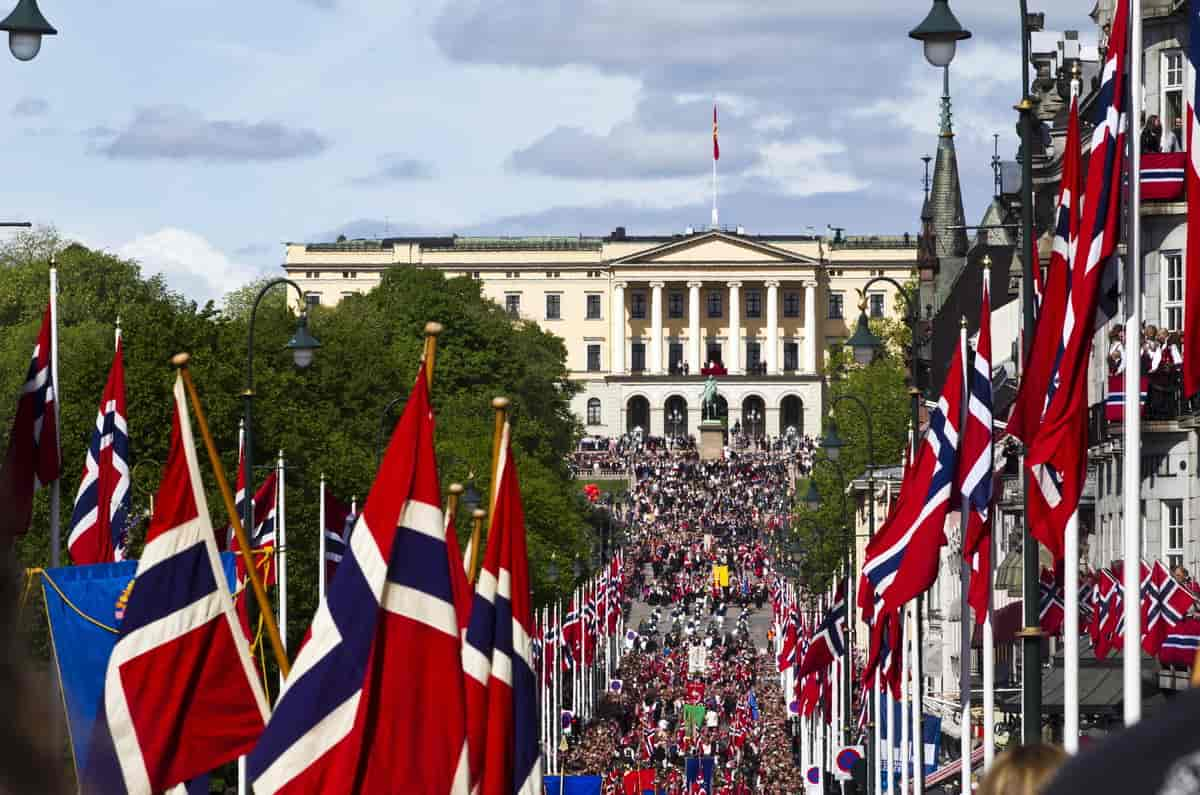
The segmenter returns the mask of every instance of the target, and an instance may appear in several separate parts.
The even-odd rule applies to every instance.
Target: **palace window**
[[[785,318],[796,318],[800,317],[800,309],[801,305],[800,294],[795,291],[789,291],[784,293],[783,309]]]
[[[795,371],[799,369],[799,347],[797,342],[785,342],[783,346],[783,369],[786,371]]]
[[[557,320],[561,319],[561,295],[557,294],[548,294],[546,297],[546,320]]]
[[[589,344],[587,347],[587,372],[599,372],[601,369],[601,346],[598,344]]]
[[[752,371],[759,367],[761,363],[761,344],[756,341],[747,341],[746,346],[746,365],[747,369]]]
[[[844,319],[844,294],[840,292],[830,292],[828,295],[828,319]]]
[[[713,290],[707,294],[707,316],[710,318],[718,318],[722,317],[722,296],[721,292]]]
[[[505,294],[505,308],[507,313],[512,317],[518,317],[520,312],[520,294]]]
[[[670,292],[668,295],[668,316],[672,319],[681,319],[684,315],[684,309],[683,294],[680,292]]]
[[[669,368],[669,372],[673,374],[680,372],[684,353],[683,348],[683,344],[678,342],[669,342],[669,356],[668,360]]]
[[[631,294],[630,305],[631,308],[630,313],[632,319],[646,319],[646,298],[645,293],[639,292],[635,292]]]
[[[872,318],[884,318],[884,312],[885,296],[881,293],[872,293],[868,296],[869,302],[869,316]]]
[[[642,372],[646,369],[645,360],[646,348],[645,343],[639,342],[635,342],[631,344],[631,364],[630,368],[632,372]]]
[[[598,294],[590,294],[586,296],[586,319],[593,320],[601,319],[601,296]]]
[[[597,398],[590,398],[587,403],[587,425],[597,425],[601,424],[601,401]]]
[[[313,292],[309,292],[305,294],[305,304],[307,308],[310,308],[321,305],[321,294]]]
[[[1183,115],[1183,98],[1185,90],[1185,82],[1184,57],[1181,49],[1172,49],[1161,52],[1161,95],[1162,151],[1168,151],[1168,140],[1174,132],[1182,139],[1185,134],[1182,127]],[[1179,140],[1180,148],[1176,151],[1181,151],[1184,140]],[[1177,121],[1181,126],[1176,128]]]
[[[761,294],[759,290],[755,289],[749,289],[746,294],[746,317],[756,319],[761,317]]]

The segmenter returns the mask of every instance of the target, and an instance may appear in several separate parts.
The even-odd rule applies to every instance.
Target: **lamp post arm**
[[[246,372],[246,387],[243,393],[244,403],[244,458],[246,470],[246,491],[242,520],[248,534],[254,535],[254,513],[252,496],[254,492],[253,435],[253,404],[254,392],[253,369],[254,333],[256,316],[260,303],[267,292],[278,284],[287,284],[295,289],[303,302],[304,293],[297,283],[284,277],[280,277],[271,280],[263,285],[256,296],[251,309],[248,326]]]

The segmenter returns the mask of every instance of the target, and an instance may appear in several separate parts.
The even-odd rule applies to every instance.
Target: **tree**
[[[282,449],[286,462],[289,581],[289,635],[294,649],[316,610],[318,491],[321,473],[336,496],[364,500],[375,473],[383,407],[395,396],[408,393],[417,372],[424,324],[432,318],[444,323],[433,386],[440,476],[443,486],[474,473],[481,494],[489,490],[493,395],[512,398],[513,447],[522,487],[536,600],[553,596],[544,565],[555,552],[561,561],[589,553],[592,541],[585,508],[578,499],[564,460],[581,431],[568,406],[577,387],[567,378],[564,342],[532,324],[514,323],[501,307],[483,297],[478,283],[466,278],[447,279],[437,271],[401,267],[387,272],[377,290],[311,311],[310,328],[323,344],[310,369],[296,371],[284,346],[296,326],[282,285],[260,304],[255,327],[254,439],[256,463],[270,465]],[[63,241],[44,230],[0,249],[0,420],[7,433],[46,301],[50,253],[58,257],[60,337],[59,395],[64,469],[61,525],[64,541],[99,398],[112,356],[114,325],[119,315],[123,327],[135,513],[145,512],[166,458],[172,406],[170,356],[184,349],[192,354],[191,368],[227,474],[232,479],[236,462],[238,421],[242,415],[250,287],[237,291],[219,310],[209,303],[202,307],[167,289],[160,277],[143,278],[137,263]],[[23,566],[48,565],[48,503],[44,490],[37,499],[32,530],[17,542],[17,557]],[[205,455],[200,454],[213,522],[223,527],[227,518]],[[470,517],[463,510],[455,520],[461,538],[470,531]],[[386,421],[385,443],[399,415],[399,408]],[[134,533],[132,552],[140,551],[141,526]],[[44,617],[31,609],[29,619],[44,623]]]

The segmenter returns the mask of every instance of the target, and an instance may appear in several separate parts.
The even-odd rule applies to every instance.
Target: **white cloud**
[[[797,196],[805,196],[822,193],[837,193],[855,191],[866,187],[867,183],[848,173],[839,173],[829,168],[829,163],[837,161],[837,156],[845,152],[845,146],[837,143],[810,138],[793,141],[777,141],[764,144],[760,150],[762,158],[760,163],[748,172],[748,176],[763,178],[772,182],[781,193]]]
[[[203,237],[193,232],[175,227],[166,227],[157,231],[137,238],[117,247],[117,255],[139,261],[144,275],[162,274],[168,286],[200,304],[208,300],[218,300],[226,293],[264,274],[252,265],[232,260]]]

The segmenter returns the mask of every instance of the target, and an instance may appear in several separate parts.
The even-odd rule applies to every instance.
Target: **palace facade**
[[[863,303],[868,316],[897,318],[894,288],[878,281],[862,299],[859,294],[874,276],[888,276],[903,284],[913,278],[917,255],[916,236],[749,235],[740,230],[715,229],[662,236],[631,236],[620,226],[608,237],[412,237],[287,244],[285,270],[304,289],[309,305],[328,305],[377,285],[386,269],[397,267],[436,268],[449,276],[480,280],[484,294],[519,319],[534,322],[565,340],[571,377],[584,387],[572,405],[587,433],[611,437],[640,427],[648,434],[679,436],[694,432],[701,418],[700,396],[707,374],[716,373],[722,414],[756,436],[777,436],[794,427],[799,434],[818,435],[824,410],[823,367],[827,353],[850,335]]]

